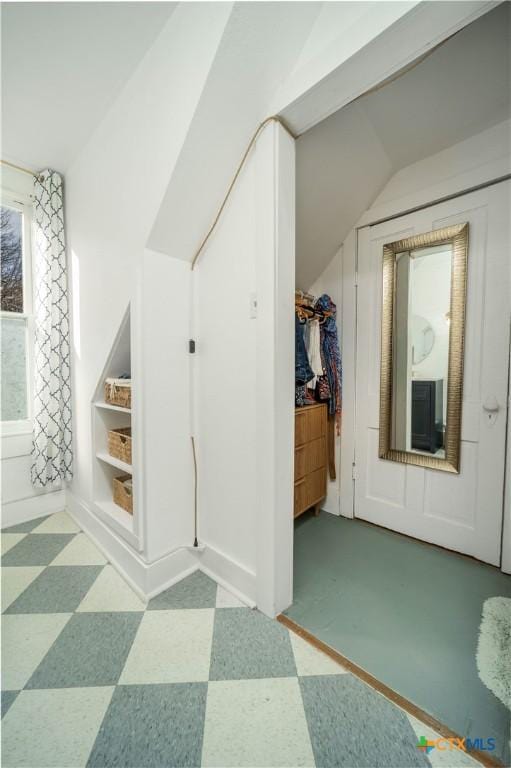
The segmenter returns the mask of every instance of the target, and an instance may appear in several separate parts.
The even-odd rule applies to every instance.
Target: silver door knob
[[[490,413],[497,413],[500,409],[499,403],[494,395],[491,395],[486,398],[483,404],[483,409]]]

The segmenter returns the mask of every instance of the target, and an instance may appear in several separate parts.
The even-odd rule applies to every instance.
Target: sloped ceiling
[[[177,5],[171,2],[44,2],[22,3],[2,3],[1,13],[2,71],[2,157],[36,169],[48,166],[62,172],[66,170],[98,124]]]
[[[292,69],[323,3],[311,2],[243,2],[235,3],[178,161],[171,178],[148,242],[150,248],[184,259],[191,259],[214,216],[255,126],[268,115],[269,102],[276,89]],[[193,205],[194,216],[193,227],[183,212],[183,201]]]
[[[346,107],[301,136],[297,142],[297,287],[307,290],[323,271],[352,227],[377,196],[389,178],[402,168],[478,133],[510,117],[510,97],[511,5],[506,1],[464,29],[438,49],[426,60],[394,82]]]

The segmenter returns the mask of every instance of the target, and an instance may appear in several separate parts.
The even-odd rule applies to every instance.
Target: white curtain
[[[37,487],[57,486],[72,479],[72,428],[71,405],[69,321],[62,180],[59,174],[49,170],[42,173],[35,183],[34,194],[34,221],[32,245],[33,251],[34,275],[35,357],[34,419],[31,477],[32,484]]]

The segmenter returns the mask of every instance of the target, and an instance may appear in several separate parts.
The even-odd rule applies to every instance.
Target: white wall
[[[444,196],[456,193],[511,173],[511,121],[505,121],[431,156],[403,168],[390,179],[373,203],[357,224],[361,226],[440,199]]]
[[[197,394],[196,431],[198,438],[199,478],[200,539],[227,556],[236,560],[254,575],[256,567],[256,542],[257,477],[254,453],[256,448],[257,410],[256,355],[257,321],[249,316],[249,296],[256,292],[256,201],[254,192],[256,180],[256,159],[253,153],[247,164],[210,244],[202,254],[199,264],[194,272],[195,298],[199,312],[197,329],[196,390]]]
[[[47,489],[36,489],[31,484],[31,460],[32,434],[22,434],[20,435],[2,436],[1,446],[2,510],[2,528],[13,525],[58,511],[65,507],[65,494],[63,490]]]
[[[318,297],[325,293],[329,295],[337,307],[337,323],[339,343],[341,350],[341,359],[343,355],[342,343],[342,248],[341,246],[321,275],[308,290],[313,296]],[[335,457],[336,479],[332,480],[328,475],[327,495],[322,508],[326,511],[336,515],[340,515],[340,484],[339,475],[340,471],[341,437],[336,435],[335,440]],[[347,360],[348,367],[351,362]]]
[[[293,453],[293,349],[294,219],[294,144],[280,126],[269,125],[262,134],[243,171],[211,241],[202,254],[194,275],[198,342],[195,381],[199,469],[199,540],[207,548],[200,562],[216,576],[226,580],[271,616],[287,607],[291,599]],[[277,553],[275,546],[277,528],[290,545]],[[257,317],[251,317],[250,299],[257,300]],[[275,573],[282,573],[277,594],[275,590]],[[279,331],[285,340],[285,349],[280,346]]]
[[[63,490],[33,488],[30,477],[32,434],[29,427],[23,434],[12,434],[1,432],[1,460],[0,465],[1,481],[1,496],[2,526],[5,527],[19,523],[63,509],[66,503]],[[30,196],[33,191],[33,177],[2,166],[1,181],[1,188],[7,192],[12,193],[29,208],[31,204]]]
[[[140,272],[138,315],[137,329],[139,333],[135,372],[139,379],[138,390],[141,396],[139,419],[142,459],[142,477],[137,479],[143,483],[142,495],[145,554],[148,561],[152,562],[179,547],[193,545],[193,476],[190,415],[191,401],[191,388],[188,343],[190,335],[189,320],[191,312],[190,285],[192,275],[189,264],[160,253],[145,251]]]
[[[510,370],[508,389],[508,415],[507,448],[506,475],[505,482],[504,511],[504,517],[502,547],[502,570],[506,573],[511,574],[511,365]],[[510,348],[510,357],[511,355],[511,346]]]
[[[410,279],[410,315],[409,319],[410,331],[409,339],[413,342],[413,317],[418,316],[428,321],[434,333],[433,347],[424,360],[411,365],[413,378],[443,380],[443,417],[445,425],[447,409],[447,386],[449,343],[449,326],[445,316],[450,310],[451,276],[451,254],[447,251],[430,254],[422,258],[412,260]]]
[[[190,265],[163,254],[145,250],[146,243],[199,99],[231,8],[230,3],[206,4],[181,4],[175,11],[66,176],[68,252],[71,261],[75,459],[75,474],[70,493],[71,506],[86,517],[92,501],[91,401],[127,306],[131,302],[135,345],[132,362],[141,396],[137,408],[141,476],[138,480],[144,483],[144,547],[142,561],[158,563],[164,555],[193,543],[191,524],[193,479],[190,447],[188,357],[190,310],[189,282]],[[137,580],[138,588],[150,591],[151,583]],[[111,541],[104,546],[118,547],[118,542]],[[104,533],[91,518],[90,525]]]

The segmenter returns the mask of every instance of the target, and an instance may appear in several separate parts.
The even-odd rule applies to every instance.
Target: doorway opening
[[[511,577],[501,570],[503,550],[511,546],[502,536],[508,435],[510,278],[509,263],[511,182],[503,179],[510,157],[510,6],[504,3],[474,22],[402,77],[335,113],[299,137],[296,143],[296,256],[295,335],[296,359],[294,585],[293,603],[285,616],[403,698],[448,732],[470,739],[493,738],[490,758],[508,764],[510,705],[492,680],[505,674],[504,669],[488,671],[487,642],[498,644],[489,616],[511,610]],[[383,245],[462,224],[469,226],[459,472],[381,459],[379,451],[383,265]],[[403,407],[395,407],[393,429],[402,436],[402,451],[444,462],[451,415],[448,411],[449,357],[452,340],[453,257],[446,244],[413,251],[396,263],[406,276],[400,296],[394,296],[394,353],[401,352],[402,364],[394,357],[394,394]],[[342,372],[340,427],[337,431],[336,372]],[[342,366],[335,358],[335,338],[324,339],[334,318]]]

